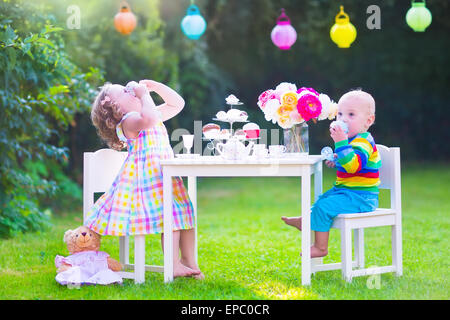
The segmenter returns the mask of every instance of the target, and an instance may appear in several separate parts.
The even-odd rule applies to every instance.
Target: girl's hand
[[[348,136],[343,130],[340,126],[332,126],[334,127],[330,127],[330,134],[335,143],[339,142],[340,141],[348,139]]]
[[[145,79],[139,81],[139,84],[145,85],[150,92],[153,91],[155,91],[156,86],[160,84],[159,82],[153,80],[149,80]]]
[[[137,98],[142,99],[144,96],[149,94],[149,90],[148,89],[145,85],[141,84],[138,84],[135,88],[134,86],[134,91],[136,95]]]

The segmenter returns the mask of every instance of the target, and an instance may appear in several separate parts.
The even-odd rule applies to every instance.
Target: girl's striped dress
[[[120,140],[126,141],[128,148],[128,155],[110,189],[98,199],[88,214],[85,225],[94,231],[102,235],[112,235],[117,236],[151,234],[161,233],[163,229],[163,180],[160,160],[174,157],[167,131],[162,121],[153,127],[140,132],[136,139],[127,139],[124,135],[122,128],[122,123],[132,112],[125,115],[115,129]],[[180,177],[175,177],[173,181],[173,230],[192,229],[195,224],[192,204]]]

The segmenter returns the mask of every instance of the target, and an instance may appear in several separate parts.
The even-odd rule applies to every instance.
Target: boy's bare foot
[[[173,270],[173,276],[174,278],[181,277],[186,277],[197,276],[202,273],[201,272],[200,270],[194,270],[190,268],[185,266],[181,263],[174,263]]]
[[[325,256],[329,253],[328,252],[327,250],[323,250],[318,248],[313,245],[310,249],[311,257],[312,258],[324,257]],[[302,256],[302,253],[300,253],[300,256]]]
[[[204,274],[200,271],[199,267],[194,263],[191,263],[186,260],[182,258],[180,261],[183,265],[191,269],[200,272],[192,277],[196,278],[194,279],[202,280],[205,278]]]
[[[287,224],[291,226],[295,227],[301,231],[302,230],[301,217],[288,217],[282,216],[281,219]]]

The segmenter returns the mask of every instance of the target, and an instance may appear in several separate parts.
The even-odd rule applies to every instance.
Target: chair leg
[[[135,282],[137,284],[146,282],[145,281],[145,235],[136,235],[135,238],[135,267],[134,265]]]
[[[393,225],[391,229],[392,231],[392,263],[395,267],[396,273],[397,276],[401,276],[403,271],[402,264],[402,241],[401,226],[397,225]]]
[[[119,237],[119,254],[120,262],[124,265],[129,264],[129,237],[127,236],[123,236]]]
[[[358,268],[364,268],[365,264],[364,247],[364,230],[365,229],[362,228],[358,229],[354,229],[354,233],[355,251],[355,258]]]
[[[351,282],[352,262],[352,231],[346,224],[344,221],[341,231],[341,251],[342,269],[342,273],[343,277],[347,282]]]

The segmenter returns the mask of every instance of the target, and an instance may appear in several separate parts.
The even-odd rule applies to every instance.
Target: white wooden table
[[[300,158],[282,158],[276,159],[272,158],[264,159],[226,160],[216,156],[204,156],[193,159],[182,159],[178,158],[163,160],[161,162],[163,173],[164,229],[164,282],[173,282],[173,236],[172,227],[173,223],[172,206],[172,176],[188,177],[188,192],[194,208],[195,220],[197,224],[197,177],[249,177],[292,176],[301,177],[301,209],[302,221],[301,244],[302,256],[301,260],[302,272],[302,285],[310,285],[311,279],[311,260],[317,260],[310,258],[310,248],[312,239],[310,227],[311,187],[310,177],[314,173],[314,196],[316,200],[322,192],[322,157],[314,154]],[[197,226],[196,224],[195,244],[196,260],[198,247],[197,240]]]

